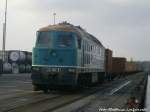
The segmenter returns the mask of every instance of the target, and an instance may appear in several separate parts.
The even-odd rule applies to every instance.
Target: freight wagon
[[[126,62],[126,69],[125,67],[126,71],[125,69],[126,73],[130,73],[137,72],[138,71],[136,63],[132,62]]]
[[[112,73],[115,78],[116,74],[117,76],[125,74],[126,62],[126,58],[122,57],[112,57]]]
[[[106,76],[105,74],[106,79],[111,80],[113,78],[112,73],[112,54],[113,56],[112,50],[108,49],[105,49],[105,72]]]
[[[99,40],[98,40],[92,35],[88,33],[83,29],[79,26],[75,26],[68,23],[59,23],[61,24],[54,25],[50,25],[46,27],[39,29],[37,33],[37,38],[35,46],[33,49],[32,71],[32,75],[31,75],[33,86],[34,84],[35,90],[42,90],[47,91],[48,89],[60,87],[65,86],[73,87],[85,85],[89,85],[93,83],[97,83],[104,80],[105,68],[105,49],[104,47]]]
[[[137,67],[137,64],[134,62],[129,62],[125,59],[127,58],[121,57],[112,57],[112,76],[114,77],[118,76],[122,76],[136,72],[138,72],[139,71]]]

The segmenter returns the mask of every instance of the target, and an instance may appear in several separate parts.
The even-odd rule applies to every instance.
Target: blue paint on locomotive
[[[36,85],[75,85],[76,81],[76,77],[75,73],[72,73],[67,70],[71,69],[73,67],[78,65],[77,60],[78,56],[77,55],[78,50],[76,49],[77,47],[77,39],[76,34],[72,32],[55,31],[51,31],[49,32],[38,32],[37,37],[36,45],[33,49],[33,53],[32,66],[33,64],[32,76],[31,76],[33,84]]]
[[[77,57],[76,42],[76,37],[74,33],[68,32],[54,31],[56,32],[39,32],[38,36],[37,37],[36,47],[33,50],[33,65],[43,65],[60,66],[76,66],[77,64],[77,60],[76,62]]]
[[[33,47],[32,62],[32,74],[31,76],[33,85],[39,87],[40,89],[47,88],[55,86],[74,86],[95,83],[104,79],[104,64],[105,56],[104,58],[105,50],[105,49],[101,43],[94,37],[83,30],[77,27],[72,26],[54,25],[55,26],[46,27],[46,29],[40,30],[37,34],[36,44],[34,48]],[[61,27],[60,29],[58,28]]]
[[[34,48],[33,52],[34,52],[33,64],[36,65],[44,65],[59,66],[75,66],[77,65],[76,60],[76,50],[72,49],[66,49],[62,50],[60,49],[44,48]]]

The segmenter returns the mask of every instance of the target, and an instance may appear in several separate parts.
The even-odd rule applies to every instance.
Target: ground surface
[[[111,82],[105,82],[104,84],[94,87],[88,88],[81,90],[77,90],[77,92],[72,93],[64,92],[52,91],[45,95],[42,91],[38,92],[33,92],[32,89],[32,85],[30,77],[30,74],[3,74],[0,78],[0,112],[52,112],[50,111],[59,112],[97,112],[101,110],[99,109],[118,108],[127,108],[126,104],[128,99],[132,96],[135,96],[140,102],[140,97],[142,93],[145,80],[145,74],[143,73],[139,73],[122,78],[118,78]]]

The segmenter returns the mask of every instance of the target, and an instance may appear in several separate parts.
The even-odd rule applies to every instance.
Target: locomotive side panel
[[[83,64],[81,64],[83,68],[87,68],[88,70],[92,70],[89,72],[93,72],[92,69],[98,70],[94,72],[104,72],[104,52],[105,52],[103,47],[98,45],[99,44],[94,43],[92,40],[88,40],[87,42],[87,40],[83,40],[82,48],[82,52],[80,53],[82,53],[81,62]]]

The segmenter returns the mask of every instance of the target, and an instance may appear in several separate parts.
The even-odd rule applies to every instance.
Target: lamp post
[[[5,22],[3,24],[3,39],[2,52],[2,56],[4,62],[5,60],[5,54],[6,40],[6,34],[7,30],[6,32],[7,20],[7,0],[6,0],[5,13]]]
[[[54,26],[55,24],[55,19],[56,13],[53,13],[54,19]]]

